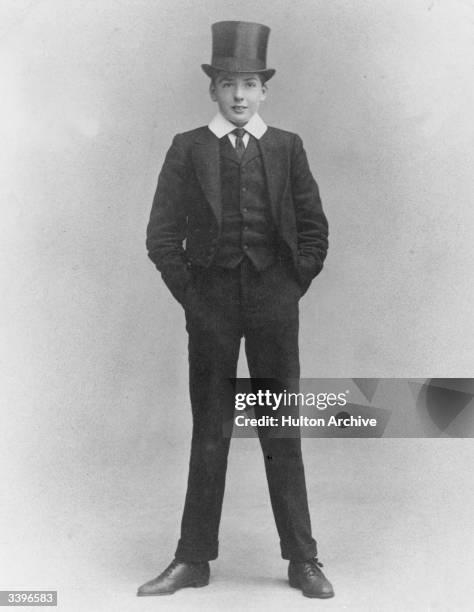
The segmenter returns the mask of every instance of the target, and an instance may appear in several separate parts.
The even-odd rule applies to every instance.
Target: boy
[[[175,559],[161,575],[139,587],[138,596],[170,594],[181,588],[207,586],[209,579],[209,562],[218,556],[218,535],[230,438],[223,436],[223,423],[231,417],[233,408],[225,399],[230,379],[235,378],[241,337],[245,337],[245,347],[251,379],[298,379],[300,375],[298,345],[298,302],[322,267],[328,245],[328,228],[316,184],[311,174],[300,138],[295,134],[267,127],[257,112],[267,93],[266,83],[276,71],[265,66],[269,28],[261,24],[227,21],[212,25],[213,45],[212,62],[201,67],[211,79],[210,94],[220,110],[210,125],[176,136],[166,157],[158,182],[147,232],[147,251],[174,297],[184,308],[189,339],[189,368],[193,431],[187,493]],[[265,461],[266,475],[283,558],[289,560],[289,585],[300,588],[307,597],[329,598],[335,593],[321,570],[309,518],[300,437],[267,436],[260,427],[258,432]]]

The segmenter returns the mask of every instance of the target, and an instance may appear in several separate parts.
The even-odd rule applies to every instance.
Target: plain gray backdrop
[[[301,134],[330,224],[330,248],[325,268],[301,303],[301,364],[304,377],[470,377],[474,365],[473,274],[474,2],[458,0],[131,1],[19,0],[0,3],[0,158],[2,318],[2,470],[3,524],[1,588],[58,588],[64,610],[147,610],[158,603],[134,599],[135,586],[162,570],[174,552],[184,492],[191,421],[187,389],[187,344],[182,309],[171,297],[145,253],[145,230],[160,166],[174,134],[206,124],[216,111],[200,64],[211,59],[211,23],[224,19],[259,21],[271,27],[267,65],[277,70],[260,113],[267,123]],[[337,593],[332,609],[389,610],[464,609],[472,572],[471,485],[472,446],[470,440],[305,440],[306,470],[315,531]],[[222,531],[223,551],[212,587],[158,602],[165,609],[226,607],[263,609],[274,597],[274,609],[312,604],[286,587],[256,440],[233,440]],[[238,580],[232,572],[237,554]]]

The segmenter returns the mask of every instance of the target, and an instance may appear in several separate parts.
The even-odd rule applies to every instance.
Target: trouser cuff
[[[210,561],[216,559],[218,556],[218,542],[212,545],[204,547],[201,545],[191,544],[187,544],[180,538],[175,554],[175,559],[180,562],[187,563],[196,563]]]
[[[301,563],[317,557],[317,546],[316,541],[313,540],[312,542],[305,546],[295,549],[291,549],[282,545],[281,543],[281,555],[283,559],[298,563]]]

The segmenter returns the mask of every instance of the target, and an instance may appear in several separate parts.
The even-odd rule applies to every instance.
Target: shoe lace
[[[314,558],[306,562],[303,567],[305,575],[309,576],[313,576],[317,574],[320,574],[321,572],[320,568],[324,567],[322,562],[319,561],[317,557]]]

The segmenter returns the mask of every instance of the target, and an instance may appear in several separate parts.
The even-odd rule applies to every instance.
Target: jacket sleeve
[[[191,276],[187,265],[183,243],[186,238],[187,230],[187,204],[189,167],[186,162],[186,156],[181,137],[176,135],[168,152],[158,179],[158,183],[152,206],[147,232],[146,244],[148,255],[160,272],[164,281],[175,298],[182,304],[187,287],[191,281]]]
[[[295,210],[297,233],[298,257],[298,275],[303,288],[307,289],[312,280],[322,270],[328,247],[328,222],[323,210],[318,187],[311,173],[301,138],[295,134],[292,159],[292,194]]]

